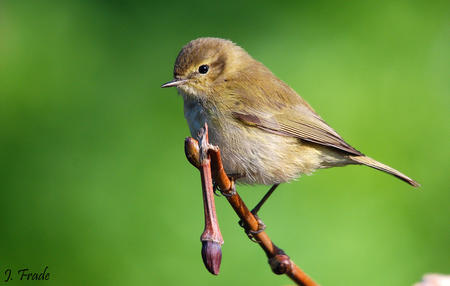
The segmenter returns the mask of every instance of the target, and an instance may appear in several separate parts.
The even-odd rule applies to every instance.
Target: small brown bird
[[[206,121],[209,127],[210,143],[220,146],[225,172],[241,183],[273,185],[268,195],[281,183],[293,180],[303,174],[309,174],[318,169],[349,165],[365,165],[391,174],[417,188],[418,183],[400,172],[365,155],[351,146],[318,115],[311,106],[286,84],[275,76],[268,68],[251,57],[245,50],[228,40],[217,38],[200,38],[189,42],[180,52],[174,65],[174,79],[161,87],[176,87],[184,99],[184,111],[192,136],[196,137]]]

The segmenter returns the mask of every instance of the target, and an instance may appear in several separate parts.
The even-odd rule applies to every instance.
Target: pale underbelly
[[[329,167],[335,165],[342,165],[342,156],[326,147],[302,141],[296,138],[273,134],[254,127],[244,125],[231,119],[211,119],[199,104],[185,103],[185,114],[192,136],[196,138],[200,129],[207,121],[209,129],[209,137],[210,143],[219,146],[225,171],[229,175],[239,175],[238,182],[249,184],[262,184],[269,185],[293,180],[304,174],[310,174],[316,169]]]

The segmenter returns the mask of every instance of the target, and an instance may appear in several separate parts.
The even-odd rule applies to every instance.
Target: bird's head
[[[174,68],[174,79],[162,85],[161,87],[177,87],[180,92],[186,96],[203,97],[216,93],[218,88],[234,78],[239,71],[245,68],[252,59],[245,50],[228,40],[217,38],[199,38],[190,42],[182,48],[177,57]]]

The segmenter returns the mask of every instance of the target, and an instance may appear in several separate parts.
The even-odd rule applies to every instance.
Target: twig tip
[[[217,242],[213,241],[202,241],[202,258],[205,266],[209,272],[215,275],[218,275],[219,273],[221,263],[222,255],[221,244]]]

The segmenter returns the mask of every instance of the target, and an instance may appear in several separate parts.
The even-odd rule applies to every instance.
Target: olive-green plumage
[[[292,180],[303,174],[308,174],[317,169],[354,164],[362,164],[391,174],[414,186],[420,185],[402,173],[364,155],[344,141],[336,132],[321,119],[308,103],[286,84],[275,76],[268,68],[254,59],[244,50],[230,41],[217,38],[200,38],[190,42],[182,49],[177,58],[174,69],[174,80],[162,87],[176,86],[184,101],[185,116],[193,136],[197,136],[199,129],[207,122],[209,126],[210,138],[211,143],[219,146],[222,153],[224,167],[227,173],[240,176],[238,181],[251,184],[275,184]]]

